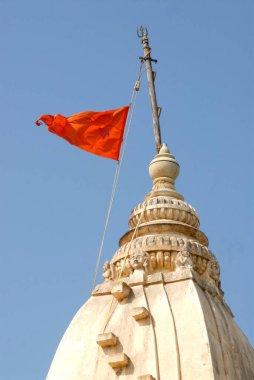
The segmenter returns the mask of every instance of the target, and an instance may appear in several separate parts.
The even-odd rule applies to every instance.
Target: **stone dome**
[[[104,264],[103,283],[97,285],[88,301],[79,310],[68,328],[58,348],[46,380],[127,380],[131,379],[146,380],[246,380],[254,379],[254,351],[247,339],[234,321],[232,312],[224,300],[224,294],[221,288],[219,263],[214,255],[208,248],[208,240],[204,233],[199,230],[199,218],[194,208],[184,201],[184,197],[175,190],[175,181],[179,172],[179,165],[164,143],[161,150],[150,163],[149,171],[153,181],[153,188],[141,203],[133,209],[129,218],[129,230],[120,238],[119,247],[111,261]]]

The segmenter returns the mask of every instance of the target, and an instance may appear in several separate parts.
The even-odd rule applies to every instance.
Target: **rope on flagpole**
[[[138,230],[139,227],[143,216],[146,209],[147,204],[147,200],[145,200],[142,212],[141,213],[136,226],[133,232],[132,237],[129,243],[128,248],[126,251],[123,263],[118,277],[119,279],[122,275],[126,261],[130,251],[133,240],[136,238]]]
[[[130,131],[130,128],[137,99],[137,95],[139,90],[140,84],[140,80],[142,73],[142,62],[141,62],[138,79],[135,84],[130,101],[130,106],[131,108],[128,117],[127,122],[127,126],[124,140],[120,155],[120,159],[117,163],[114,178],[109,205],[107,214],[103,233],[100,247],[96,264],[93,281],[92,290],[94,289],[96,282],[102,254],[105,238],[110,217],[111,212],[116,191],[118,183],[120,172],[127,144]]]
[[[128,248],[125,255],[123,265],[122,263],[121,271],[118,276],[118,279],[121,278],[124,267],[133,241],[134,239],[137,235],[138,229],[140,225],[142,218],[146,209],[147,201],[147,199],[144,204],[144,207],[142,212],[139,218],[136,226],[134,231],[133,232],[131,240],[129,243]],[[108,324],[109,321],[114,312],[117,305],[116,299],[112,296],[111,302],[106,316],[106,320],[104,324],[104,326],[101,332],[102,333],[104,333]],[[111,307],[114,306],[113,308]]]

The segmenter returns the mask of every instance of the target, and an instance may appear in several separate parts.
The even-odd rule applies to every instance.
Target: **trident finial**
[[[140,26],[141,27],[137,28],[137,34],[139,38],[147,37],[148,35],[148,31],[146,27]]]

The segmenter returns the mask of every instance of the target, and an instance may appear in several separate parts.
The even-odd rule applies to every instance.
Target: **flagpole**
[[[143,45],[144,53],[144,57],[140,57],[141,61],[146,61],[146,69],[150,96],[152,109],[153,119],[153,123],[155,140],[156,150],[158,154],[161,146],[161,135],[159,117],[160,116],[161,108],[157,106],[157,102],[156,95],[155,86],[154,82],[156,73],[152,69],[152,62],[157,63],[157,60],[151,58],[151,49],[149,45],[148,34],[147,28],[141,26],[138,30],[137,33],[140,38],[141,42]]]

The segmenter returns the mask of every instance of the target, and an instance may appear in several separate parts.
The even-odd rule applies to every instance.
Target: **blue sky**
[[[254,119],[253,108],[254,93],[253,72],[254,59],[253,42],[254,1],[218,0],[164,0],[88,1],[82,0],[34,1],[0,0],[0,31],[2,58],[0,63],[1,144],[0,156],[1,184],[0,294],[1,298],[0,380],[44,379],[57,346],[72,317],[89,296],[108,205],[116,163],[79,150],[34,124],[34,120],[43,113],[70,115],[85,110],[100,110],[116,108],[128,104],[137,75],[142,48],[136,34],[136,27],[142,24],[148,26],[153,58],[158,58],[156,83],[158,102],[163,109],[161,117],[162,139],[167,143],[182,167],[176,188],[199,213],[202,229],[209,238],[210,246],[221,264],[222,287],[225,292],[225,299],[235,313],[235,319],[249,339],[254,344],[253,259],[253,123]],[[132,209],[151,190],[151,181],[148,174],[148,164],[155,154],[151,113],[145,76],[143,76],[121,174],[103,253],[103,261],[111,257],[117,248],[119,238],[126,232],[128,217]]]

